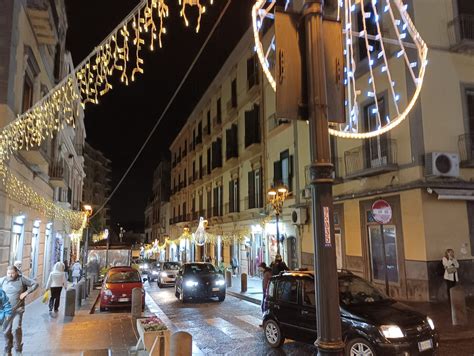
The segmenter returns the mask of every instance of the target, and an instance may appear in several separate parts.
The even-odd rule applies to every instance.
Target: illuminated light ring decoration
[[[366,11],[359,0],[339,0],[338,16],[343,15],[343,33],[345,41],[345,57],[346,61],[345,78],[347,97],[346,101],[348,122],[335,128],[329,127],[329,134],[343,138],[364,139],[375,137],[390,131],[404,121],[414,106],[419,96],[423,84],[427,63],[428,48],[415,27],[407,11],[407,6],[400,0],[370,0],[365,4],[370,5],[370,11]],[[377,99],[375,103],[376,129],[368,132],[359,132],[359,119],[360,113],[358,100],[363,91],[357,87],[361,84],[355,82],[356,64],[354,57],[354,37],[358,37],[365,41],[369,66],[369,86],[371,90],[367,91],[367,97],[376,97],[378,92],[374,72],[378,67],[387,76],[389,92],[397,116],[381,118]],[[273,11],[277,0],[257,0],[252,9],[252,22],[255,45],[255,49],[263,71],[273,90],[276,91],[276,82],[270,69],[268,59],[275,49],[275,36],[271,39],[269,47],[266,51],[260,39],[259,31],[265,19],[274,20]],[[388,63],[388,56],[385,52],[384,42],[398,46],[397,58],[403,57],[404,61],[415,87],[412,97],[408,100],[405,109],[399,107],[400,96],[395,91],[395,84]],[[383,10],[393,28],[396,39],[387,39],[383,37],[379,21],[382,15],[377,12],[378,2]],[[354,31],[352,27],[355,10],[360,10],[362,14],[363,31]],[[367,19],[375,19],[377,35],[369,35],[367,29]],[[411,62],[407,54],[407,49],[414,49],[417,53],[417,60]],[[380,49],[379,53],[374,53],[374,48],[369,41],[380,43]],[[374,54],[380,62],[374,67]],[[413,42],[405,42],[409,34]],[[400,19],[396,18],[394,7],[398,12]],[[286,7],[290,5],[290,0],[286,0]],[[414,69],[418,68],[417,74]]]
[[[207,221],[202,217],[200,217],[198,226],[194,234],[194,242],[195,242],[197,246],[202,246],[206,243],[207,239],[207,235],[205,229],[206,229]]]

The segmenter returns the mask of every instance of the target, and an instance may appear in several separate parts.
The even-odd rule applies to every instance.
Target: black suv
[[[349,272],[339,272],[339,292],[343,339],[346,345],[345,354],[350,356],[361,355],[435,355],[438,347],[438,337],[433,321],[428,317],[411,309],[407,306],[387,297],[365,280]],[[263,321],[265,337],[270,346],[275,347],[281,346],[286,338],[312,343],[317,339],[316,322],[314,272],[283,272],[279,275],[271,278]]]

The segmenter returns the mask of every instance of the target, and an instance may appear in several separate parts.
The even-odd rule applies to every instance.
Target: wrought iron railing
[[[472,41],[473,46],[474,44],[474,15],[468,14],[461,14],[448,23],[448,27],[450,43],[451,47],[457,47],[467,41],[468,42]]]
[[[367,140],[362,145],[347,151],[344,154],[345,170],[346,176],[352,176],[366,173],[368,171],[373,171],[381,169],[393,167],[397,165],[397,157],[396,140],[379,137]]]

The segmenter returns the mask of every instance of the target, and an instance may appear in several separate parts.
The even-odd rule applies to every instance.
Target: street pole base
[[[333,356],[336,355],[340,355],[342,356],[344,353],[344,347],[345,345],[343,341],[327,342],[322,341],[318,338],[314,343],[314,345],[318,350],[318,355],[329,355]]]

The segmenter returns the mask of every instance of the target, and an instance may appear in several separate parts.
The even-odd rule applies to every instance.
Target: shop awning
[[[438,196],[438,200],[465,200],[474,201],[474,190],[464,189],[453,189],[431,188],[427,188],[428,193],[433,194],[437,194]]]

